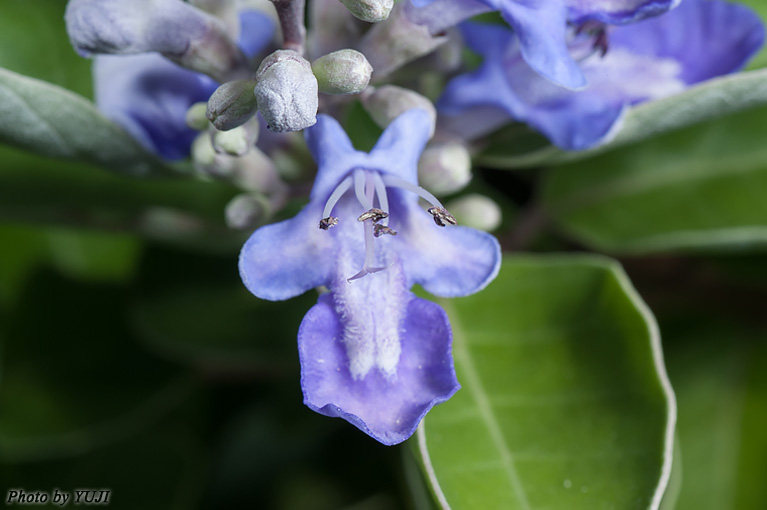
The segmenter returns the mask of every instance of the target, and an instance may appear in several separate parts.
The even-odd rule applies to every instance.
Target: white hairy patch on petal
[[[363,379],[373,368],[379,369],[386,377],[395,378],[401,352],[400,337],[400,325],[405,314],[408,302],[411,298],[400,262],[395,256],[378,256],[379,261],[386,269],[349,282],[345,279],[359,271],[360,263],[349,251],[341,251],[338,260],[337,278],[333,292],[335,308],[340,318],[344,331],[342,340],[347,352],[350,373],[355,380]],[[376,242],[381,253],[380,245],[388,241]]]

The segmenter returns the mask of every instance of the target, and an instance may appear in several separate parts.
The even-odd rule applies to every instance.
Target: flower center
[[[609,50],[609,38],[607,26],[603,23],[596,21],[588,20],[575,27],[569,46],[570,51],[574,59],[579,62],[584,60],[595,54],[599,54],[603,59]]]
[[[388,226],[389,220],[389,204],[387,188],[399,188],[413,193],[427,201],[433,206],[427,210],[432,216],[436,225],[443,227],[448,224],[457,225],[456,221],[433,194],[421,187],[392,175],[382,174],[377,171],[358,168],[340,182],[331,194],[323,210],[323,217],[319,223],[319,229],[326,230],[338,224],[339,218],[332,216],[333,209],[340,199],[353,187],[355,197],[365,211],[356,220],[363,223],[365,250],[365,257],[362,270],[346,280],[350,282],[385,269],[385,267],[374,267],[374,239],[383,235],[397,235],[396,231]]]

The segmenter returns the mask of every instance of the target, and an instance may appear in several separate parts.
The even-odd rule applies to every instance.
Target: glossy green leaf
[[[152,174],[172,174],[172,170],[138,145],[128,133],[102,115],[90,101],[63,88],[0,68],[0,143],[4,143],[50,157],[78,160],[101,166],[113,171],[140,176]]]
[[[679,94],[662,99],[643,103],[630,109],[614,138],[605,144],[586,151],[564,151],[550,145],[541,146],[543,138],[516,127],[511,127],[512,137],[504,136],[503,131],[497,135],[496,142],[490,141],[490,148],[479,157],[479,164],[500,168],[521,168],[542,166],[586,159],[608,151],[726,115],[761,106],[767,104],[767,68],[721,77],[702,83]],[[518,144],[516,138],[521,140]]]
[[[750,330],[742,324],[714,321],[693,316],[669,326],[666,345],[669,373],[677,394],[679,406],[678,435],[681,449],[682,483],[676,510],[718,510],[723,509],[762,510],[767,499],[767,486],[763,483],[767,469],[767,438],[763,432],[767,420],[767,348],[763,331]]]
[[[619,266],[608,259],[592,256],[506,257],[498,279],[479,295],[441,302],[449,314],[453,330],[453,350],[458,378],[463,388],[448,402],[432,410],[418,430],[417,444],[428,478],[441,508],[463,509],[492,508],[514,509],[559,508],[570,510],[604,508],[629,509],[658,508],[670,474],[675,414],[674,398],[665,373],[656,323]]]
[[[598,250],[625,253],[643,253],[681,249],[719,248],[742,249],[767,244],[767,201],[763,192],[767,187],[767,146],[764,142],[764,129],[767,106],[762,106],[671,133],[647,142],[611,152],[590,160],[559,167],[551,172],[544,184],[543,201],[548,213],[567,234]]]

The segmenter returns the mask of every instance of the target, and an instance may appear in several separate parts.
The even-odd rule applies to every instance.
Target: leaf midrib
[[[502,465],[520,505],[523,510],[532,510],[515,465],[514,458],[507,444],[491,405],[487,397],[465,340],[465,336],[457,312],[450,304],[443,301],[443,305],[446,309],[451,320],[453,332],[453,340],[454,354],[456,363],[461,365],[462,375],[465,379],[471,395],[475,402],[492,441],[500,455]]]

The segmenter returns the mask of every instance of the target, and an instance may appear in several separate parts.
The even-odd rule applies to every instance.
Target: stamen
[[[394,176],[386,174],[382,176],[382,180],[387,186],[398,187],[411,192],[419,196],[431,204],[432,206],[444,209],[444,208],[438,199],[432,194],[423,188],[415,185],[409,182]]]
[[[328,216],[320,221],[319,226],[320,229],[324,230],[328,230],[329,228],[334,226],[338,224],[338,218],[330,216]]]
[[[389,175],[385,175],[381,177],[385,184],[389,186],[398,187],[414,193],[428,202],[433,206],[428,210],[437,225],[443,227],[447,224],[457,225],[457,221],[444,207],[435,196],[423,188],[415,185],[402,179]]]
[[[380,224],[374,224],[374,235],[376,238],[381,236],[385,234],[397,236],[397,232],[393,229],[387,226]]]
[[[380,174],[377,172],[373,172],[373,177],[375,190],[379,208],[384,211],[389,211],[388,196],[386,190],[386,186],[383,181]],[[383,218],[382,224],[388,226],[389,221],[387,213],[387,217]]]
[[[586,51],[586,53],[580,56],[574,57],[578,63],[588,58],[597,53],[603,58],[607,53],[609,49],[609,39],[607,27],[604,23],[591,20],[583,23],[576,28],[574,34],[576,38],[581,35],[584,34],[591,39],[591,44],[587,51],[583,47],[583,43],[571,46],[571,50],[575,53]]]
[[[331,213],[333,208],[347,190],[351,187],[352,181],[352,176],[346,176],[336,188],[329,197],[325,205],[322,216],[326,219],[331,217]],[[338,222],[336,217],[336,223],[328,226],[333,226]],[[321,222],[320,228],[323,228]],[[328,230],[325,227],[324,230]]]
[[[383,210],[377,208],[373,208],[368,211],[364,213],[357,218],[357,221],[362,222],[367,220],[371,220],[375,223],[387,217],[388,217],[388,213]]]
[[[369,196],[366,192],[366,186],[368,179],[368,172],[361,169],[356,169],[353,174],[354,178],[355,195],[362,206],[367,210],[372,209],[373,207],[373,189],[371,186]]]

